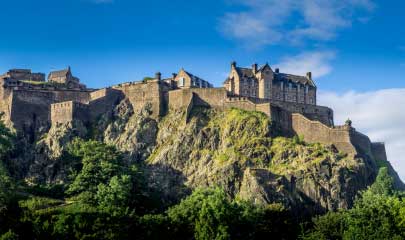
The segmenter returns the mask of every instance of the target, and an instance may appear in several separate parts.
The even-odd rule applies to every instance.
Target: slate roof
[[[304,85],[307,84],[314,87],[316,86],[314,82],[306,77],[307,76],[301,76],[283,73],[274,73],[275,77],[275,80],[284,81],[290,81],[295,83],[299,83]],[[253,71],[251,68],[247,68],[237,67],[236,70],[239,76],[244,77],[251,78],[255,78],[255,74],[254,76]],[[258,68],[258,72],[262,71],[266,66],[268,64],[265,64]],[[231,79],[226,79],[224,83],[228,82]]]
[[[209,87],[210,87],[214,86],[207,81],[188,72],[184,70],[185,73],[190,76],[191,79],[197,80],[201,82],[205,82],[207,83]]]
[[[311,80],[304,76],[299,76],[290,74],[282,73],[275,73],[275,80],[283,81],[290,81],[295,83],[299,83],[304,85],[308,84],[307,85],[314,87],[316,87],[315,83]]]
[[[69,69],[65,69],[63,70],[54,71],[50,72],[48,79],[53,78],[66,77],[69,71]]]

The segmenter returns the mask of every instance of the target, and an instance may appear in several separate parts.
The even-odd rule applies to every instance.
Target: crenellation
[[[317,142],[335,145],[337,149],[349,154],[356,154],[361,153],[371,155],[375,152],[382,153],[380,145],[372,143],[368,137],[358,132],[350,125],[334,126],[332,108],[316,105],[316,87],[309,72],[305,77],[282,73],[278,70],[273,72],[268,64],[260,67],[256,64],[249,68],[239,68],[234,61],[231,66],[231,73],[221,88],[214,88],[212,84],[182,69],[170,78],[163,79],[161,73],[157,72],[154,79],[134,82],[127,82],[100,89],[90,89],[79,83],[79,79],[73,76],[70,69],[53,72],[48,76],[48,81],[31,81],[21,80],[26,75],[34,76],[30,70],[12,70],[0,76],[0,96],[1,100],[0,111],[5,113],[4,120],[20,132],[34,132],[38,128],[78,120],[86,124],[94,122],[100,115],[110,113],[123,99],[127,98],[136,112],[143,111],[146,107],[153,118],[158,119],[165,116],[168,111],[181,108],[186,110],[187,122],[194,107],[208,107],[222,110],[232,108],[239,108],[252,111],[259,111],[265,113],[279,128],[285,136],[302,135],[307,142]]]

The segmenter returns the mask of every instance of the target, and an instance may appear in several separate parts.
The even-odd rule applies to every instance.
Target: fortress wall
[[[112,88],[104,88],[102,89],[101,89],[94,91],[90,93],[90,101],[93,101],[100,98],[104,97],[108,94],[108,90]]]
[[[191,115],[192,110],[194,106],[194,103],[196,96],[194,93],[192,93],[189,99],[189,102],[186,109],[186,123],[188,122]]]
[[[272,118],[272,108],[270,103],[264,103],[262,104],[256,104],[256,111],[260,111],[264,113],[271,118]]]
[[[54,94],[54,101],[56,102],[75,101],[75,102],[88,103],[90,100],[90,92],[88,91],[76,91],[62,90],[64,91],[58,90],[54,90],[56,91],[52,91]]]
[[[146,104],[150,104],[152,112],[152,117],[158,118],[164,113],[165,107],[165,103],[163,102],[164,96],[163,90],[165,90],[164,86],[160,86],[165,83],[154,80],[143,83],[128,83],[115,86],[113,88],[122,92],[129,100],[133,106],[135,111],[140,111]]]
[[[370,156],[373,156],[371,148],[371,142],[369,138],[365,135],[356,131],[353,128],[353,131],[351,131],[351,140],[353,144],[361,153],[366,154]]]
[[[112,110],[124,97],[123,93],[119,90],[110,88],[106,88],[91,93],[90,97],[91,99],[90,104],[89,102],[90,116],[91,120],[96,120],[100,115]]]
[[[372,153],[376,161],[388,161],[386,153],[385,144],[383,143],[372,143],[371,146]]]
[[[331,128],[317,121],[312,121],[308,119],[300,114],[292,114],[292,129],[294,133],[300,136],[303,136],[305,141],[308,142],[313,143],[334,144],[337,149],[348,154],[356,154],[357,152],[355,147],[352,143],[351,138],[350,129],[344,126],[343,127]]]
[[[327,107],[305,104],[293,103],[289,102],[277,101],[271,101],[272,105],[278,106],[292,113],[298,113],[302,114],[308,118],[312,120],[319,121],[324,124],[328,126],[333,126],[333,110]]]
[[[89,107],[88,105],[77,102],[71,101],[66,101],[68,102],[56,103],[51,105],[51,120],[52,124],[63,123],[69,122],[73,120],[80,120],[84,122],[82,123],[87,123],[89,120]]]
[[[218,108],[222,109],[224,107],[225,101],[227,94],[225,88],[191,88],[189,89],[183,89],[170,91],[168,92],[169,108],[174,109],[185,107],[188,105],[188,101],[193,92],[196,96],[194,100],[194,106],[205,106],[214,108]]]
[[[11,110],[13,94],[11,90],[7,88],[3,87],[4,81],[3,79],[0,79],[0,112],[4,113],[3,119],[8,126],[11,126]]]
[[[56,103],[51,105],[51,120],[52,124],[60,123],[64,123],[69,122],[73,120],[73,102],[71,101],[67,101],[69,102]]]
[[[73,119],[76,120],[80,120],[84,123],[87,123],[91,121],[90,114],[91,114],[90,107],[88,104],[84,104],[79,102],[73,102]]]
[[[227,99],[224,106],[226,107],[224,108],[238,108],[250,111],[256,111],[256,105],[247,98],[243,97],[234,97],[230,98],[227,98]]]
[[[40,91],[18,90],[13,90],[13,93],[10,118],[17,130],[23,130],[29,128],[35,128],[39,126],[45,127],[49,125],[50,119],[50,106],[54,101],[54,97],[53,92],[47,91]]]

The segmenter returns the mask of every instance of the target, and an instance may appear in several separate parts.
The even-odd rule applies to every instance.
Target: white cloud
[[[341,94],[330,92],[319,92],[318,97],[320,105],[330,106],[334,110],[335,116],[335,124],[343,124],[346,119],[350,118],[353,122],[353,126],[358,130],[368,135],[372,141],[380,142],[385,142],[388,158],[394,168],[398,173],[402,180],[405,180],[405,112],[403,107],[405,104],[405,89],[388,89],[371,92],[365,92],[361,93],[352,91]]]
[[[251,43],[258,46],[272,44],[281,42],[300,43],[304,40],[309,39],[325,41],[335,38],[338,31],[343,28],[351,26],[352,22],[359,19],[365,19],[365,16],[354,18],[355,13],[360,11],[369,12],[375,8],[375,4],[370,0],[303,0],[299,1],[287,0],[280,1],[278,0],[234,0],[230,2],[247,7],[246,11],[228,13],[220,20],[220,29],[226,36]]]
[[[275,67],[279,68],[281,72],[289,73],[294,74],[300,75],[304,75],[309,71],[313,73],[313,77],[320,77],[328,74],[332,71],[332,67],[330,63],[335,57],[335,52],[331,51],[315,51],[313,52],[305,52],[295,56],[288,56],[283,58],[280,63],[276,64],[275,63]]]

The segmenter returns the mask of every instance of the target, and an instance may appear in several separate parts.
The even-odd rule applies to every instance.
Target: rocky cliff
[[[63,183],[68,181],[69,163],[64,154],[64,148],[74,137],[91,138],[113,145],[124,154],[126,161],[142,164],[145,174],[147,189],[160,195],[163,204],[176,202],[195,188],[211,186],[219,186],[225,189],[229,196],[263,205],[274,202],[281,202],[287,207],[303,210],[320,211],[350,207],[358,191],[364,189],[373,182],[378,170],[373,159],[367,156],[350,157],[339,151],[332,145],[308,144],[298,137],[288,138],[279,136],[268,117],[263,113],[232,109],[222,111],[208,108],[194,108],[191,113],[186,113],[186,109],[172,110],[163,118],[159,120],[152,119],[149,105],[136,112],[126,98],[116,108],[105,114],[89,127],[78,121],[52,126],[48,132],[43,134],[31,144],[27,142],[24,154],[15,153],[14,166],[16,175],[31,183]],[[30,161],[26,160],[28,153]]]

